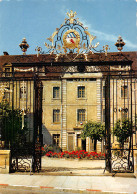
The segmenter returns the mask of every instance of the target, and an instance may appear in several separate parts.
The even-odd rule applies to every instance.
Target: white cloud
[[[125,39],[126,46],[130,48],[137,49],[137,44],[135,44],[130,41]]]
[[[87,26],[91,34],[93,33],[93,35],[98,37],[98,39],[111,42],[115,43],[117,41],[118,37],[118,36],[111,34],[110,34],[96,30],[92,28],[91,23],[90,25],[87,21],[80,17],[80,20],[86,28]],[[124,41],[125,42],[127,47],[134,49],[137,49],[137,44],[135,44],[128,40],[123,37],[122,37]]]

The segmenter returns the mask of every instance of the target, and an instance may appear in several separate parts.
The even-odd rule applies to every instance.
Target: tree
[[[25,134],[27,130],[26,125],[25,126],[22,131],[22,116],[21,111],[17,109],[13,109],[10,107],[8,102],[1,102],[0,105],[0,128],[1,138],[5,143],[5,147],[7,147],[8,149],[9,145],[17,144],[16,145],[17,147],[20,141],[21,141],[24,136],[25,138]]]
[[[87,137],[90,137],[93,141],[94,139],[94,150],[96,151],[97,140],[100,141],[105,137],[105,128],[103,124],[99,122],[88,121],[84,126],[82,130],[81,136],[83,140],[84,139]]]
[[[117,141],[119,142],[122,149],[124,148],[124,143],[127,139],[129,137],[132,135],[132,129],[131,131],[132,124],[130,120],[128,119],[124,119],[122,120],[118,120],[115,124],[114,130],[113,134],[117,137]]]

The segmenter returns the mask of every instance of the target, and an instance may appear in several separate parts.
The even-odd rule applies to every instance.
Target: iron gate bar
[[[134,94],[135,100],[134,98],[135,104],[135,131],[136,135],[135,136],[135,142],[137,146],[137,139],[136,141],[137,137],[137,132],[136,134],[137,128],[137,122],[136,124],[137,120],[136,116],[137,118],[136,107],[136,96],[137,98],[136,93],[136,80],[134,83]]]
[[[111,141],[110,126],[110,75],[107,75],[105,81],[105,136],[106,152],[105,156],[106,158],[106,171],[107,169],[110,173],[111,171]]]
[[[114,78],[112,78],[113,80],[113,122],[114,120]],[[113,134],[114,132],[114,121],[113,123]],[[114,134],[113,136],[113,144],[114,142]]]
[[[132,121],[133,123],[132,116],[132,68],[130,71],[130,77],[131,85],[130,83],[131,87],[131,131],[132,133],[130,137],[130,142],[129,151],[129,155],[130,157],[130,152],[132,148],[132,155],[133,161],[132,159],[133,164],[131,164],[133,166],[134,166],[134,156],[133,151],[134,153],[133,146],[133,128],[132,124],[133,126]],[[134,173],[134,169],[133,167],[133,171]],[[129,162],[129,167],[130,165],[130,163]],[[130,161],[130,160],[129,159],[129,161]]]
[[[35,101],[34,118],[34,159],[33,168],[33,172],[40,171],[41,169],[41,162],[42,150],[41,150],[43,142],[42,144],[42,83],[37,76],[34,79],[35,96]]]
[[[117,92],[117,88],[116,90],[116,108],[118,107],[118,103],[117,96],[118,98]],[[118,117],[118,110],[116,113],[116,121]],[[117,87],[117,78],[116,80],[116,89]]]

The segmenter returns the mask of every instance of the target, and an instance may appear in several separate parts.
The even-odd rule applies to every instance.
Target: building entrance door
[[[74,149],[74,133],[68,133],[68,149],[69,151],[73,151]]]

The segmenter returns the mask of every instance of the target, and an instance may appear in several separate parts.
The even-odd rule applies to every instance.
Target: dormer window
[[[11,73],[10,68],[11,67],[6,67],[5,70],[5,77],[11,77],[10,71]]]
[[[7,63],[5,65],[4,63],[3,70],[3,76],[6,77],[11,77],[12,75],[12,65]]]

